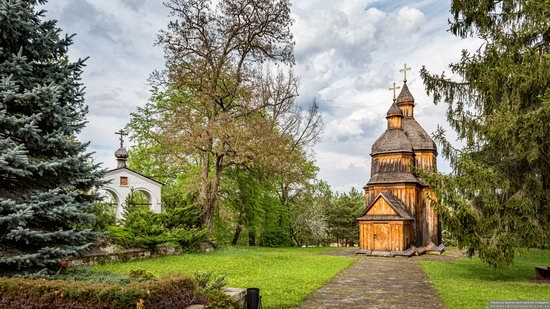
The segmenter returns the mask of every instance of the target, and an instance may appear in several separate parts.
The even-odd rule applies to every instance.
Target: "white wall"
[[[132,189],[135,191],[141,191],[150,197],[150,209],[154,212],[159,213],[161,210],[161,184],[140,175],[126,168],[118,169],[107,172],[104,178],[105,181],[109,181],[109,183],[102,188],[112,194],[115,198],[117,205],[116,216],[117,220],[122,218],[123,208],[125,202]],[[128,185],[120,185],[120,177],[128,177]]]

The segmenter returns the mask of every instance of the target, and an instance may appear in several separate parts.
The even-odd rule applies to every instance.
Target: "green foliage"
[[[305,297],[322,286],[322,285],[354,262],[357,258],[325,255],[321,253],[332,249],[328,248],[269,248],[247,247],[230,247],[212,252],[187,254],[178,256],[168,256],[152,259],[102,265],[93,267],[96,270],[111,271],[123,274],[127,274],[130,269],[141,267],[149,270],[162,277],[173,274],[183,274],[192,275],[198,271],[203,272],[212,272],[226,277],[229,286],[238,288],[257,287],[261,290],[263,307],[267,309],[284,308],[293,308],[300,304]]]
[[[331,207],[328,210],[328,222],[331,239],[341,243],[352,244],[358,243],[359,239],[359,227],[357,219],[365,209],[365,199],[363,194],[354,188],[348,193],[337,194],[333,199]]]
[[[193,280],[187,277],[176,276],[160,279],[135,282],[127,284],[97,284],[86,281],[66,280],[55,280],[12,278],[0,278],[0,307],[35,308],[38,304],[46,308],[137,308],[139,303],[144,308],[174,308],[185,307],[192,304],[199,303],[207,304],[195,295],[195,284]]]
[[[327,241],[328,235],[328,228],[330,224],[327,214],[331,206],[332,193],[329,186],[326,182],[320,181],[313,184],[306,186],[304,191],[294,197],[295,206],[291,210],[293,238],[298,246],[307,245],[318,245]]]
[[[454,172],[450,175],[430,175],[425,177],[437,194],[440,202],[436,206],[445,227],[457,239],[459,247],[467,247],[470,254],[478,253],[482,260],[494,266],[504,266],[512,263],[518,247],[550,247],[550,178],[550,92],[549,88],[550,82],[550,7],[547,1],[531,1],[519,0],[497,1],[466,0],[452,2],[451,11],[454,17],[450,26],[451,32],[459,37],[476,36],[483,41],[483,45],[474,52],[464,51],[459,62],[449,66],[459,81],[447,80],[444,75],[430,74],[425,68],[421,72],[428,93],[433,95],[435,103],[443,102],[448,105],[447,116],[450,125],[464,144],[463,149],[454,149],[445,138],[443,130],[437,131],[436,138],[442,145],[442,153],[450,162]]]
[[[194,250],[198,249],[199,245],[207,239],[207,234],[204,229],[200,229],[186,225],[189,221],[181,217],[191,212],[193,208],[176,208],[160,213],[155,213],[149,210],[148,206],[141,203],[135,198],[134,194],[130,194],[127,200],[124,215],[121,226],[111,226],[109,229],[109,235],[114,242],[125,247],[144,247],[153,249],[160,245],[174,243],[179,245],[186,250]]]
[[[236,308],[233,303],[233,299],[224,293],[223,294],[223,289],[226,285],[226,280],[224,276],[215,275],[213,272],[196,272],[193,277],[197,288],[196,294],[206,298],[208,302],[207,308],[217,309],[232,308]]]
[[[95,284],[121,285],[125,285],[134,282],[139,281],[127,275],[123,274],[118,274],[110,272],[102,271],[93,271],[87,268],[78,268],[72,267],[62,274],[58,274],[42,277],[43,279],[58,280],[83,281]]]
[[[139,280],[150,280],[156,278],[155,274],[147,270],[141,268],[137,268],[129,271],[129,277],[132,278]]]
[[[513,266],[503,269],[495,269],[485,264],[479,258],[465,259],[459,259],[453,262],[421,261],[422,266],[437,289],[447,308],[486,308],[489,300],[537,300],[550,299],[550,289],[546,283],[533,283],[535,266],[547,265],[550,258],[550,251],[544,250],[531,249],[520,252]]]
[[[109,227],[114,225],[116,222],[116,204],[96,202],[93,207],[93,212],[96,218],[92,226],[93,231],[101,232],[106,231]]]
[[[72,256],[80,255],[91,247],[97,239],[98,234],[82,227],[92,225],[94,220],[93,205],[97,198],[92,189],[101,185],[102,172],[91,160],[90,154],[86,154],[86,144],[79,142],[76,137],[85,125],[86,108],[81,77],[84,60],[69,61],[68,50],[73,43],[72,36],[63,36],[55,21],[44,21],[44,12],[35,12],[35,6],[46,1],[2,1],[0,7],[0,274],[25,271],[33,272]]]

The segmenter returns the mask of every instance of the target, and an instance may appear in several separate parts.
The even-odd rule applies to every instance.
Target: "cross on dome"
[[[399,70],[401,73],[402,71],[404,75],[404,79],[403,82],[406,83],[407,81],[407,76],[406,78],[407,71],[411,71],[411,67],[407,67],[407,66],[406,62],[403,67],[404,68]]]
[[[396,90],[401,88],[399,87],[401,86],[396,86],[396,84],[394,81],[393,85],[394,86],[389,88],[390,91],[393,90],[393,100],[395,103],[396,99]]]
[[[120,148],[123,148],[124,138],[124,136],[126,136],[129,134],[126,132],[122,129],[121,129],[117,132],[115,132],[116,135],[120,135],[120,139],[119,137],[120,143]]]

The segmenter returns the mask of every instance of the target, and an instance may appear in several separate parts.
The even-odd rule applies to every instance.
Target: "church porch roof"
[[[381,192],[371,203],[365,210],[362,217],[358,218],[358,220],[363,221],[385,221],[389,220],[394,221],[405,221],[414,220],[412,216],[407,212],[406,207],[401,200],[388,191],[385,192]],[[368,215],[369,210],[375,205],[380,198],[383,198],[394,211],[395,211],[396,215]]]

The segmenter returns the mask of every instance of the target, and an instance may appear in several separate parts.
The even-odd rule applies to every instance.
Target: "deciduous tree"
[[[234,166],[271,168],[276,169],[284,162],[292,158],[295,149],[316,139],[320,130],[320,118],[315,104],[305,112],[295,106],[297,80],[293,75],[280,72],[273,77],[265,68],[265,63],[288,65],[293,63],[293,40],[290,30],[290,4],[288,0],[221,0],[215,5],[205,0],[172,0],[167,2],[174,18],[166,30],[159,35],[159,44],[164,47],[168,66],[165,71],[154,73],[152,77],[154,98],[147,108],[154,111],[150,117],[157,120],[158,125],[150,130],[153,137],[174,160],[197,159],[201,167],[200,187],[198,201],[202,208],[203,225],[211,229],[223,171],[226,167]]]

